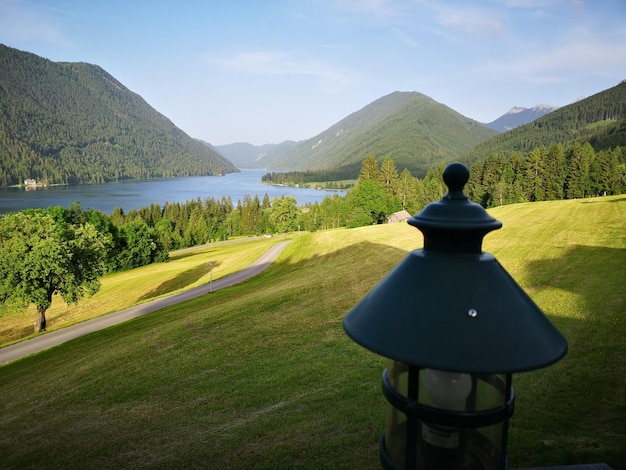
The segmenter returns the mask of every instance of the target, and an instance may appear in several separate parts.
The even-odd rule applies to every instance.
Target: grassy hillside
[[[257,238],[252,240],[234,240],[224,243],[176,251],[170,254],[170,262],[151,265],[105,276],[101,280],[101,290],[91,298],[82,299],[80,303],[67,305],[57,295],[46,315],[48,321],[47,330],[52,331],[108,313],[116,311],[161,297],[206,284],[210,278],[209,260],[214,262],[212,274],[213,281],[227,276],[248,266],[280,239]],[[36,308],[32,304],[27,311],[0,311],[0,347],[34,336],[32,325],[36,314]],[[130,284],[133,288],[127,289]]]
[[[276,158],[268,168],[279,170],[324,170],[345,167],[356,167],[356,177],[362,161],[369,156],[375,156],[380,162],[389,155],[400,171],[405,167],[422,178],[430,168],[468,151],[498,133],[421,94],[414,92],[394,92],[375,101],[347,117],[320,134],[303,142]]]
[[[421,246],[421,234],[403,223],[354,229],[320,232],[295,238],[272,267],[248,282],[105,330],[0,368],[0,455],[8,468],[141,468],[378,468],[378,440],[382,431],[384,402],[379,378],[386,361],[353,344],[340,327],[344,314],[410,250]],[[614,197],[505,206],[491,212],[505,227],[486,236],[484,250],[493,253],[547,314],[569,341],[570,351],[564,360],[547,369],[514,376],[518,402],[511,426],[509,449],[511,468],[607,461],[615,470],[626,470],[626,364],[626,296],[622,293],[626,269],[626,198]],[[186,272],[194,272],[193,259],[198,256],[198,267],[207,261],[201,254],[188,254]]]
[[[125,179],[216,174],[237,171],[233,165],[213,149],[190,137],[100,67],[84,63],[59,63],[0,44],[0,187],[22,183],[28,177],[50,184],[102,182]]]

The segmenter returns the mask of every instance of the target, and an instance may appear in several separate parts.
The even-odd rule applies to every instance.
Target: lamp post
[[[214,261],[212,260],[209,261],[210,269],[210,285],[209,292],[211,293],[213,292],[212,283],[212,271],[214,263]]]
[[[430,204],[408,221],[424,234],[424,247],[411,253],[376,286],[345,316],[343,324],[347,335],[360,345],[389,359],[389,365],[383,373],[383,393],[388,403],[385,415],[385,426],[380,445],[380,462],[385,469],[463,470],[508,468],[506,452],[509,419],[513,414],[514,398],[511,374],[542,368],[560,360],[567,353],[567,342],[534,303],[491,254],[482,252],[482,239],[488,233],[503,226],[479,205],[470,201],[462,190],[469,177],[469,170],[459,162],[446,167],[443,177],[450,192],[440,201]]]

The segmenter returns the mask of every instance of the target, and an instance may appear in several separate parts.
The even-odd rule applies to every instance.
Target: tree
[[[313,232],[319,229],[322,225],[320,204],[316,201],[314,203],[309,205],[306,208],[302,218],[304,229]]]
[[[564,147],[560,144],[552,144],[549,148],[545,158],[545,171],[544,175],[545,191],[545,200],[556,200],[563,199],[564,193],[565,180],[567,173],[567,167]]]
[[[484,192],[481,202],[485,207],[500,205],[502,204],[504,189],[502,184],[502,175],[505,165],[505,159],[503,155],[499,154],[492,154],[487,159],[484,164],[482,176],[482,185]]]
[[[29,213],[21,212],[5,215],[0,218],[0,302],[11,303],[24,307],[31,303],[35,304],[37,312],[34,328],[37,333],[46,329],[45,313],[50,306],[54,295],[59,294],[66,303],[75,303],[86,295],[94,295],[100,288],[99,277],[106,272],[106,263],[107,247],[110,241],[106,236],[99,233],[93,225],[89,223],[74,225],[56,220],[43,211],[34,211]]]
[[[381,178],[377,160],[372,156],[368,156],[363,160],[362,165],[358,179],[359,183],[366,180],[380,181]]]
[[[447,191],[446,192],[446,187],[443,181],[444,164],[439,165],[439,166],[429,169],[423,181],[424,189],[424,194],[422,203],[424,206],[431,202],[437,201],[443,197]]]
[[[321,227],[323,229],[331,229],[340,227],[345,225],[346,214],[349,210],[346,199],[334,193],[332,196],[326,196],[320,205]]]
[[[282,233],[296,230],[298,228],[301,211],[297,204],[297,200],[292,196],[283,196],[279,199],[274,197],[270,213],[271,220],[277,232]]]
[[[390,195],[394,196],[397,194],[398,186],[398,172],[396,167],[392,159],[388,155],[383,161],[381,165],[380,174],[381,181],[384,187],[385,192]]]
[[[260,233],[262,217],[262,211],[261,204],[257,195],[252,198],[248,195],[245,195],[243,201],[241,217],[241,234],[246,235],[252,235]]]
[[[397,191],[398,196],[402,205],[402,208],[414,214],[422,207],[420,204],[419,183],[417,179],[412,176],[408,169],[405,168],[400,175],[398,180]]]
[[[157,262],[165,262],[168,258],[168,253],[162,245],[158,234],[154,229],[149,227],[140,217],[138,217],[120,227],[120,243],[119,250],[115,257],[116,269],[121,270],[127,270]]]
[[[539,201],[543,201],[545,198],[545,183],[544,179],[546,171],[545,170],[545,161],[547,150],[543,147],[537,147],[531,151],[526,161],[524,174],[525,190],[526,196],[530,202]]]
[[[346,202],[349,209],[347,224],[349,228],[373,224],[379,224],[385,222],[388,215],[401,208],[400,201],[385,193],[383,185],[380,181],[370,180],[362,180],[356,187],[351,190],[346,197]]]
[[[615,149],[611,150],[605,150],[598,153],[597,157],[600,169],[599,179],[601,186],[602,195],[613,194],[620,194],[622,190],[621,186],[620,188],[621,178],[623,175],[623,165],[620,165],[619,154],[620,149]]]
[[[589,151],[590,146],[588,148],[577,143],[574,143],[567,154],[568,166],[568,173],[565,184],[566,192],[566,198],[571,199],[585,197],[588,184],[590,165],[591,167],[591,159],[590,155],[593,150]]]

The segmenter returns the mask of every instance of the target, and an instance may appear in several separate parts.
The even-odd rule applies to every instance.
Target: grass
[[[73,324],[161,297],[209,283],[210,271],[209,261],[214,261],[212,276],[215,280],[238,271],[248,266],[282,238],[256,238],[230,241],[171,253],[169,262],[147,266],[129,271],[108,275],[102,278],[100,291],[92,297],[81,300],[78,304],[66,305],[60,297],[54,298],[52,306],[46,313],[48,331],[53,331]],[[36,314],[35,308],[32,304],[26,312],[18,310],[5,312],[0,318],[0,347],[37,335],[33,331],[33,324]]]
[[[325,231],[295,238],[274,264],[253,280],[107,329],[0,368],[0,452],[3,468],[75,468],[378,468],[378,441],[382,431],[384,404],[379,378],[386,361],[349,341],[340,324],[346,312],[412,249],[421,247],[421,234],[405,223],[348,230]],[[614,197],[505,206],[491,212],[505,227],[486,236],[484,250],[493,253],[566,336],[571,349],[565,359],[550,368],[514,376],[518,404],[511,425],[509,452],[511,467],[606,462],[618,470],[626,469],[626,366],[626,299],[622,289],[626,272],[625,197]],[[113,290],[108,302],[143,281],[161,273],[164,277],[143,289],[142,297],[177,278],[185,285],[199,281],[204,253],[187,254],[182,270],[165,276],[162,266],[146,267],[140,277],[119,283],[129,289]],[[233,244],[231,258],[243,245]],[[208,255],[217,260],[220,249]]]

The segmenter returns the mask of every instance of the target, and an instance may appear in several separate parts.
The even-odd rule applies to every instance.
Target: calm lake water
[[[73,201],[80,201],[83,210],[91,208],[111,214],[115,207],[121,207],[126,211],[157,203],[162,207],[166,201],[183,203],[187,200],[213,198],[218,200],[229,195],[235,204],[246,195],[258,196],[261,201],[266,192],[271,199],[287,195],[295,197],[299,205],[322,201],[326,195],[332,195],[334,192],[313,189],[273,186],[261,183],[261,177],[268,171],[264,170],[242,170],[241,172],[222,176],[189,177],[117,182],[87,185],[56,186],[28,191],[18,188],[0,189],[0,214],[31,208],[46,208],[50,206],[62,206],[67,208]],[[346,193],[336,192],[341,195]]]

